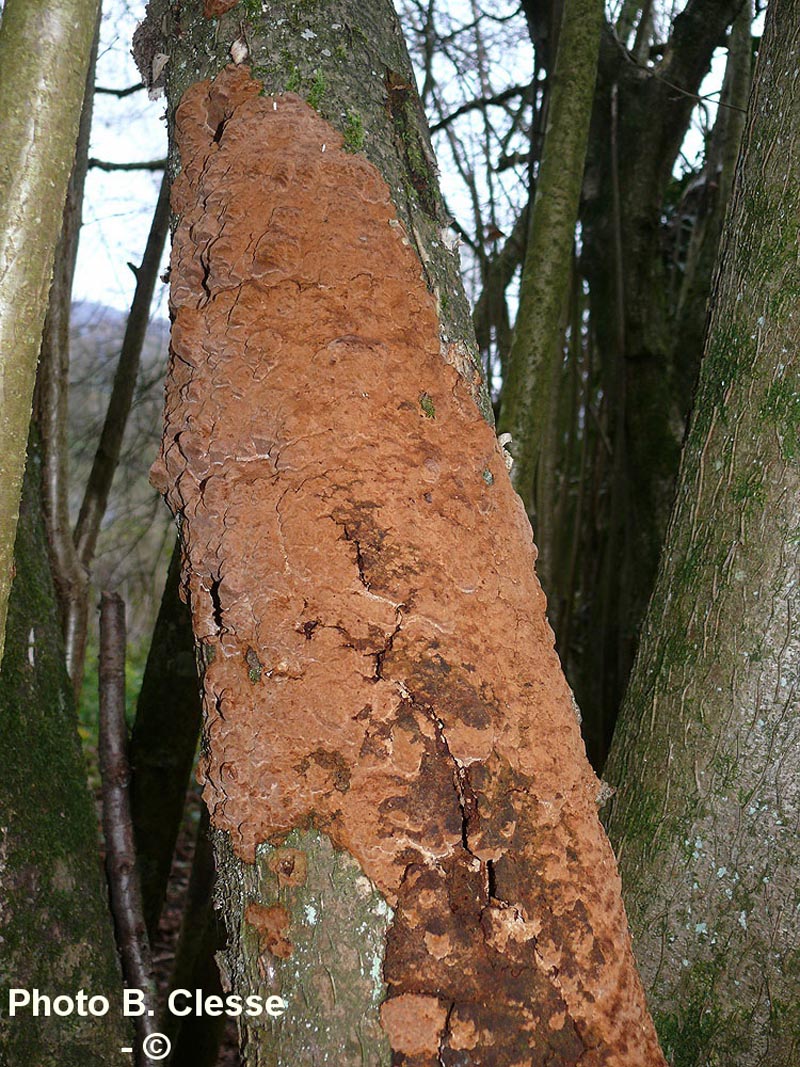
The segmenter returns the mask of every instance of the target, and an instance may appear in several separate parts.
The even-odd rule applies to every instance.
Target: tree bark
[[[798,412],[800,389],[797,233],[800,216],[800,82],[795,75],[800,44],[800,6],[796,0],[775,0],[767,16],[720,267],[695,410],[661,569],[649,610],[640,653],[606,775],[619,787],[609,825],[617,846],[637,947],[667,1054],[686,1067],[714,1062],[740,1067],[797,1062],[800,940],[796,888],[800,857],[797,832],[800,791],[797,704],[800,639],[796,616],[800,482]]]
[[[78,555],[73,537],[69,506],[69,466],[68,433],[71,307],[73,283],[82,219],[84,193],[93,111],[95,74],[101,17],[99,11],[90,57],[73,166],[68,185],[61,233],[57,247],[37,370],[33,417],[40,433],[43,471],[43,506],[54,581],[64,633],[67,671],[75,682],[76,674],[70,621],[75,603],[88,601],[88,572]],[[81,654],[78,672],[82,681],[83,658]],[[79,680],[76,689],[76,703],[79,695]]]
[[[281,994],[289,1006],[279,1022],[260,1017],[241,1020],[246,1064],[392,1064],[421,1067],[462,1062],[663,1065],[631,959],[614,862],[595,815],[598,784],[586,761],[568,687],[560,670],[534,572],[531,532],[492,429],[455,257],[448,249],[435,171],[403,41],[390,4],[322,4],[241,5],[215,22],[153,2],[135,45],[145,77],[156,53],[170,54],[167,74],[173,119],[174,210],[178,214],[171,267],[172,351],[163,452],[153,476],[180,519],[188,594],[204,673],[206,722],[201,774],[217,840],[218,894],[228,929],[225,983],[241,994]]]
[[[38,989],[47,996],[76,995],[81,988],[109,999],[111,1008],[107,1016],[32,1017],[30,1009],[11,1019],[5,1005],[0,1020],[0,1046],[6,1067],[80,1067],[121,1062],[120,1047],[130,1042],[129,1026],[120,1016],[121,978],[97,847],[98,833],[95,811],[86,784],[84,757],[79,741],[71,687],[65,668],[62,640],[41,509],[41,465],[38,450],[31,445],[16,546],[16,574],[9,605],[7,648],[0,683],[0,937],[2,941],[0,984],[4,988]]]
[[[730,34],[728,59],[717,114],[702,175],[702,198],[694,217],[681,288],[675,311],[675,347],[676,388],[683,406],[682,415],[686,419],[694,396],[702,353],[713,267],[717,259],[724,218],[729,202],[752,82],[753,51],[752,32],[752,3],[748,0],[735,21]]]
[[[0,656],[2,660],[7,603],[12,577],[13,554],[36,367],[47,305],[55,250],[60,233],[67,186],[73,162],[87,69],[100,0],[67,0],[56,5],[45,0],[7,0],[0,25],[0,289],[0,450],[4,470],[0,484]]]

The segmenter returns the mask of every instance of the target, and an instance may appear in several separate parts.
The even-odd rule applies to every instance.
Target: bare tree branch
[[[461,116],[471,111],[479,109],[485,110],[488,106],[498,106],[515,97],[522,96],[531,90],[531,84],[511,86],[500,92],[490,96],[472,100],[462,105],[450,114],[430,127],[431,134],[442,129]]]
[[[135,171],[139,170],[150,171],[164,170],[167,162],[165,158],[146,161],[122,162],[114,162],[101,160],[93,157],[88,160],[89,169],[97,169],[108,172],[119,171]]]
[[[129,799],[130,772],[127,755],[127,730],[125,718],[125,604],[118,594],[104,592],[101,596],[100,617],[99,697],[100,701],[99,738],[98,746],[103,798],[103,826],[106,849],[106,864],[111,908],[124,979],[130,988],[146,991],[155,1003],[151,973],[150,954],[143,914]],[[143,1067],[146,1062],[140,1042],[154,1030],[154,1021],[146,1012],[136,1018],[136,1028],[140,1043],[136,1063]]]
[[[93,87],[96,94],[112,95],[118,98],[122,98],[137,92],[145,88],[144,84],[141,82],[123,89],[116,89],[108,87],[98,86]]]
[[[105,422],[85,492],[75,532],[75,541],[81,561],[88,566],[93,556],[99,531],[119,457],[126,424],[132,401],[151,304],[169,221],[169,182],[165,173],[141,266],[136,273],[136,287]]]

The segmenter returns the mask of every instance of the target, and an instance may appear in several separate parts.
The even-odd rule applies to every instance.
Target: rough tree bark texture
[[[9,604],[7,647],[0,684],[0,984],[5,993],[11,987],[38,989],[48,995],[75,994],[82,988],[110,999],[112,1009],[106,1017],[9,1017],[5,1002],[0,1019],[0,1061],[7,1067],[81,1067],[124,1063],[119,1050],[132,1036],[119,1011],[121,980],[97,849],[97,819],[85,781],[85,765],[78,735],[71,686],[65,669],[63,647],[42,516],[39,452],[31,447],[16,546],[16,574]]]
[[[173,331],[163,454],[153,473],[181,521],[187,588],[205,671],[205,794],[219,838],[220,892],[229,928],[226,978],[239,992],[281,992],[290,1004],[279,1024],[247,1019],[243,1047],[247,1064],[406,1064],[663,1064],[632,961],[613,857],[596,818],[597,781],[588,765],[533,571],[535,551],[522,504],[513,492],[493,430],[482,414],[470,346],[441,312],[464,299],[454,288],[454,257],[445,251],[435,188],[399,31],[387,5],[270,8],[270,26],[289,24],[290,83],[319,105],[327,88],[360,107],[323,105],[342,133],[292,91],[271,96],[262,81],[279,88],[281,71],[219,62],[235,36],[256,60],[265,23],[229,16],[215,28],[216,77],[197,82],[195,55],[176,62],[174,138],[181,165],[172,203],[178,216],[171,267]],[[183,42],[212,38],[195,15],[181,27]],[[323,69],[306,69],[308,40]]]
[[[66,191],[73,160],[99,0],[66,0],[55,5],[47,0],[6,0],[0,31],[0,659],[3,653],[6,612],[11,583],[14,545],[36,366],[47,305],[55,249],[60,234]]]
[[[717,1063],[742,1067],[797,1063],[800,1052],[800,912],[797,901],[798,819],[800,811],[797,592],[800,479],[800,339],[797,240],[800,221],[800,4],[795,0],[776,0],[768,12],[723,254],[694,419],[682,467],[678,498],[629,696],[607,771],[619,788],[609,828],[618,849],[637,946],[665,1047],[679,1067]]]

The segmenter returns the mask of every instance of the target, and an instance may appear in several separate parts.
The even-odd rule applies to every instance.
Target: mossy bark
[[[121,1015],[121,979],[99,857],[97,819],[88,789],[70,682],[66,674],[60,628],[41,513],[40,463],[37,451],[31,447],[16,544],[16,573],[9,605],[8,634],[0,690],[0,986],[39,990],[49,996],[77,994],[80,989],[109,998],[111,1009],[104,1017],[57,1016],[33,1018],[28,1012],[10,1019],[4,1003],[0,1019],[0,1049],[5,1067],[78,1067],[123,1064],[127,1059],[119,1050],[131,1037]]]
[[[0,662],[2,658],[6,611],[11,581],[14,544],[36,367],[47,306],[55,250],[61,230],[64,202],[73,160],[99,0],[67,0],[56,5],[45,0],[7,0],[0,29],[0,447],[4,474],[0,482]]]
[[[752,3],[747,0],[737,18],[729,35],[729,52],[717,116],[711,136],[702,176],[702,199],[696,209],[674,320],[676,324],[674,350],[677,394],[683,407],[682,414],[686,419],[694,394],[702,355],[711,279],[718,252],[725,213],[729,203],[751,87],[753,70]]]
[[[518,311],[502,396],[501,429],[512,434],[513,482],[527,507],[531,509],[536,466],[551,407],[552,383],[562,354],[564,315],[596,75],[603,7],[597,0],[565,0],[548,111],[548,119],[523,268]]]
[[[797,899],[800,736],[797,721],[800,651],[796,604],[800,515],[800,341],[797,236],[800,218],[800,82],[795,75],[800,44],[800,4],[795,0],[776,0],[767,17],[720,266],[695,411],[682,465],[677,501],[628,696],[606,773],[618,790],[608,825],[617,849],[636,947],[666,1051],[677,1067],[724,1064],[736,1067],[796,1063],[800,1054],[800,920]]]

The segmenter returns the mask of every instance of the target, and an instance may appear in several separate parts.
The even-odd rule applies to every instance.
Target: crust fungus
[[[152,477],[182,521],[186,583],[198,642],[216,654],[205,656],[206,747],[202,773],[213,824],[228,833],[240,858],[251,863],[260,841],[280,845],[292,830],[312,823],[355,858],[395,911],[384,964],[390,994],[382,1015],[399,1064],[441,1064],[470,1062],[648,1066],[663,1063],[633,962],[614,858],[596,817],[597,781],[588,764],[534,573],[535,548],[522,504],[511,488],[502,448],[441,345],[436,309],[380,173],[368,160],[343,150],[342,136],[296,95],[265,96],[242,66],[188,89],[175,117],[182,169],[172,192],[178,220],[172,255],[172,347],[162,456]]]

